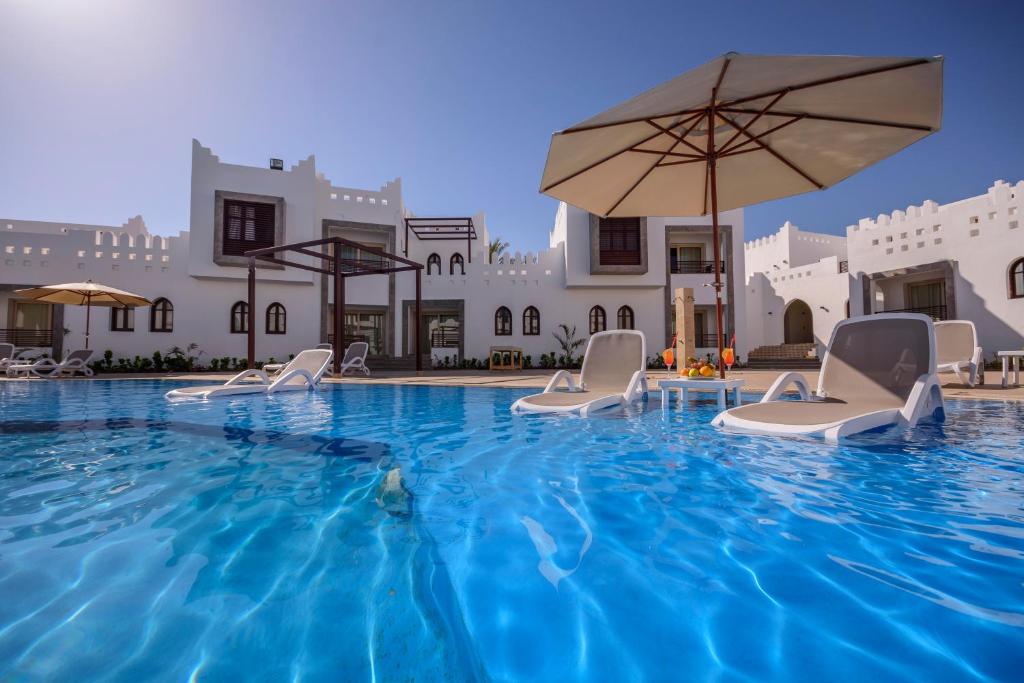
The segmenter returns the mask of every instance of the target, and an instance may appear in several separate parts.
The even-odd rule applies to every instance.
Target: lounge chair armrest
[[[581,391],[577,384],[571,373],[564,369],[556,372],[547,385],[544,390],[544,393],[549,393],[556,390],[562,381],[566,382],[568,388],[570,392]]]
[[[648,382],[645,370],[637,370],[631,378],[624,396],[627,402],[641,397],[648,392]]]
[[[272,385],[268,388],[267,393],[273,393],[296,377],[303,377],[311,388],[316,385],[316,379],[313,374],[304,368],[295,368],[285,372],[275,379]]]
[[[251,376],[259,377],[262,383],[269,384],[270,381],[267,373],[260,369],[246,369],[237,374],[226,382],[224,386],[229,386],[238,384],[243,380]]]
[[[761,400],[762,403],[770,401],[778,400],[791,384],[795,387],[799,394],[801,399],[806,401],[810,399],[810,393],[809,386],[804,376],[800,372],[785,372],[777,378]]]
[[[935,374],[925,374],[918,378],[912,388],[905,405],[900,411],[901,417],[908,425],[913,426],[921,419],[930,415],[936,411],[944,409],[942,394],[940,384]]]

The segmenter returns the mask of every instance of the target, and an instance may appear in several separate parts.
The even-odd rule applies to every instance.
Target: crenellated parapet
[[[850,267],[859,271],[871,272],[905,266],[912,263],[934,261],[952,257],[973,246],[975,240],[1011,240],[1020,228],[1020,211],[1024,194],[1024,181],[1013,184],[998,180],[983,194],[943,205],[930,200],[871,219],[865,218],[846,228],[850,249]]]
[[[185,268],[188,252],[188,232],[181,232],[175,236],[162,236],[149,233],[138,215],[118,228],[98,226],[78,227],[51,222],[49,230],[41,230],[40,222],[28,222],[32,226],[21,226],[22,221],[0,219],[0,256],[3,266],[2,281],[14,283],[35,282],[54,278],[50,273],[58,273],[66,281],[72,271],[83,271],[83,280],[108,270],[126,270],[140,273],[155,272],[168,272],[175,263]]]

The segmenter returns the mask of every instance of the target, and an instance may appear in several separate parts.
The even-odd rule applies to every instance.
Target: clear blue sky
[[[138,212],[156,232],[169,233],[188,226],[190,141],[194,136],[226,161],[262,165],[273,155],[292,163],[314,152],[320,169],[336,184],[372,188],[401,175],[408,205],[419,214],[467,214],[486,210],[490,229],[524,250],[545,246],[556,202],[537,193],[550,134],[731,49],[743,52],[946,56],[944,130],[828,191],[754,206],[747,211],[747,238],[772,232],[787,218],[808,230],[840,233],[848,223],[930,198],[942,202],[982,193],[994,179],[1024,179],[1024,49],[1020,38],[1024,2],[614,2],[254,2],[0,1],[0,217],[118,224]]]

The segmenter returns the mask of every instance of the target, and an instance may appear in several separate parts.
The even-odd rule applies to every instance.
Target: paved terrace
[[[348,375],[341,379],[325,378],[324,383],[397,384],[432,386],[493,387],[542,390],[554,371],[549,370],[503,371],[489,371],[433,370],[420,373],[409,371],[375,372],[368,378],[361,375]],[[989,370],[986,374],[987,385],[970,388],[957,382],[954,375],[941,375],[945,398],[1024,401],[1024,387],[1011,387],[1004,389],[1000,388],[1001,372]],[[194,380],[213,384],[225,381],[236,373],[206,372],[202,373],[155,373],[135,374],[115,373],[99,375],[97,379],[126,380],[140,379],[181,380]],[[775,370],[733,370],[728,377],[745,379],[744,392],[759,393],[766,391],[781,371]],[[653,370],[648,374],[652,389],[657,389],[658,379],[666,377],[665,371]],[[802,372],[813,389],[817,385],[818,371]],[[4,377],[0,376],[0,381],[23,381]],[[86,378],[75,378],[80,381]]]

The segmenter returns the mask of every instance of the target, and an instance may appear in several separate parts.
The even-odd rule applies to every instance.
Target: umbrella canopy
[[[100,284],[88,281],[80,283],[70,283],[29,288],[14,291],[20,296],[42,302],[73,305],[92,305],[133,307],[150,305],[151,301],[144,297]]]
[[[708,164],[712,154],[716,160],[718,210],[726,210],[828,187],[940,129],[942,110],[942,58],[907,58],[828,56],[764,56],[729,53],[553,136],[540,190],[600,216],[677,215],[705,215],[712,211]]]
[[[94,283],[90,280],[82,283],[69,283],[14,290],[19,296],[42,302],[69,305],[83,305],[87,307],[86,322],[86,348],[89,348],[89,327],[91,306],[96,305],[112,307],[128,307],[149,306],[152,302],[145,297],[100,284]]]
[[[540,191],[604,217],[712,215],[720,360],[723,337],[718,212],[828,187],[938,130],[942,122],[942,57],[766,56],[729,53],[587,120],[552,136]]]

